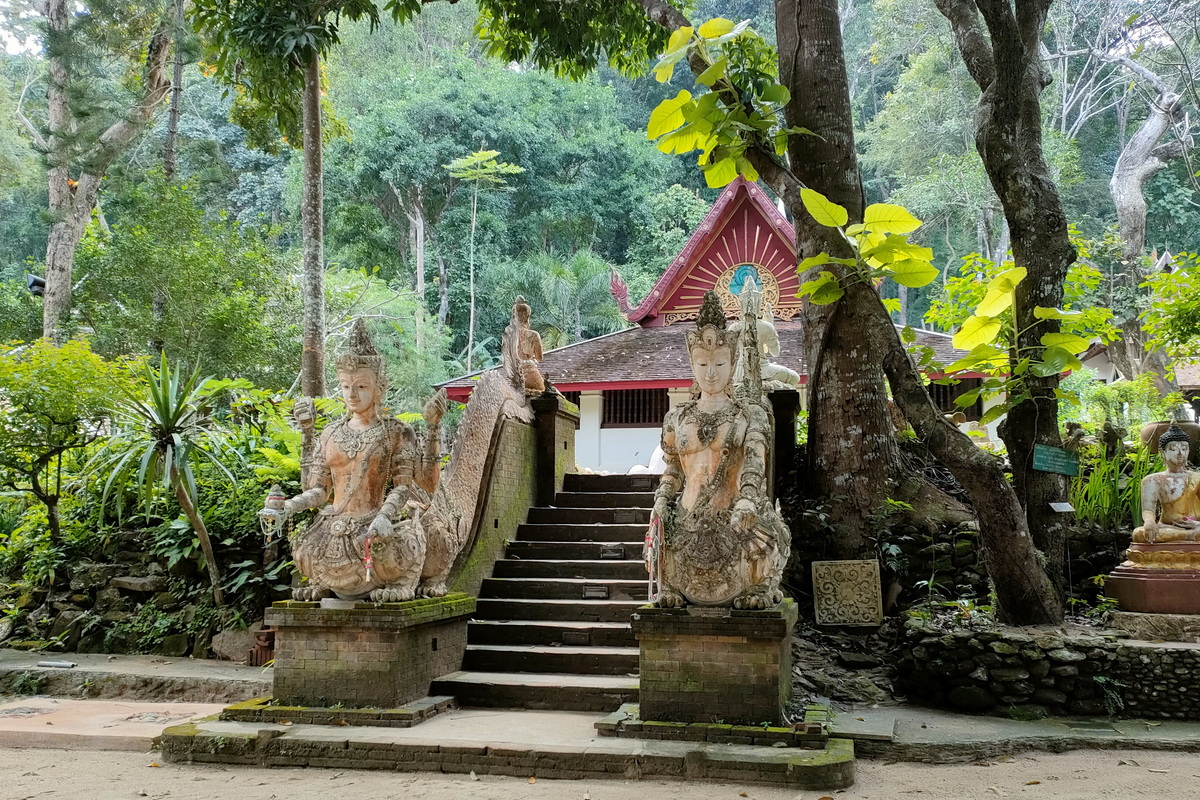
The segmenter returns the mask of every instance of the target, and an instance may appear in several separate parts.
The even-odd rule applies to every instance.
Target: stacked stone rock
[[[1129,718],[1200,719],[1200,651],[1195,645],[1166,642],[1131,642],[1112,634],[1067,636],[1059,634],[961,630],[948,633],[915,619],[905,625],[903,655],[898,664],[898,683],[911,699],[929,705],[971,712],[995,712],[1029,716],[1062,715],[1110,715]]]

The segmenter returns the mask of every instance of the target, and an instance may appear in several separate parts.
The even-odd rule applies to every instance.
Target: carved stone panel
[[[816,624],[822,625],[865,626],[879,626],[883,620],[882,597],[879,564],[877,560],[848,560],[844,561],[817,561],[812,564]]]

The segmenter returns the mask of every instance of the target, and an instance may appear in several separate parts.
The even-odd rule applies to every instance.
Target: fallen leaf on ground
[[[1147,771],[1154,773],[1166,774],[1170,771],[1163,769],[1154,769],[1152,768]]]
[[[1027,781],[1025,785],[1036,785],[1041,783],[1041,781],[1039,780],[1029,780],[1031,781]]]
[[[864,721],[866,720],[862,717],[856,717],[856,720],[859,721]]]
[[[148,765],[148,766],[153,768],[157,768],[162,766],[157,762],[153,762]]]
[[[738,795],[740,797],[748,797],[748,795],[747,793],[743,791],[744,792],[739,792]]]
[[[472,781],[479,781],[480,779],[475,772],[476,771],[471,770],[469,776]]]
[[[532,776],[529,779],[529,783],[532,784],[536,783],[536,778]]]
[[[1139,762],[1130,758],[1129,760],[1119,760],[1117,764],[1119,766],[1140,766]]]

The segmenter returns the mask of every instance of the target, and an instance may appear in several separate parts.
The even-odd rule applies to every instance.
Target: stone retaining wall
[[[1020,630],[959,630],[948,633],[919,620],[910,620],[904,627],[902,656],[897,664],[899,687],[917,702],[971,712],[1005,712],[1017,716],[1072,715],[1107,715],[1131,718],[1200,719],[1200,645],[1175,642],[1147,642],[1126,640],[1113,631],[1100,631],[1095,635],[1071,635]]]

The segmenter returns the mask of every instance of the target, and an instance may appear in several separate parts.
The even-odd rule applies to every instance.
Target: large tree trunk
[[[304,396],[319,397],[325,395],[325,312],[323,242],[323,179],[319,55],[314,52],[306,69],[302,105],[304,168],[303,173],[303,197],[301,205],[302,245],[303,327],[302,337],[301,391]]]
[[[83,148],[76,138],[76,124],[68,94],[70,77],[65,47],[75,6],[65,0],[45,0],[45,14],[50,38],[58,41],[59,47],[51,48],[48,69],[48,135],[45,140],[35,136],[36,145],[46,153],[48,164],[49,209],[52,220],[47,243],[45,279],[46,285],[43,300],[43,335],[61,341],[65,334],[62,326],[71,309],[74,256],[97,200],[101,181],[106,171],[148,123],[170,86],[165,70],[171,43],[169,20],[163,18],[147,43],[142,94],[107,130]],[[77,184],[72,186],[71,167],[75,164],[83,165]]]
[[[840,527],[834,554],[842,559],[873,555],[872,518],[878,519],[887,498],[909,500],[900,493],[904,469],[887,409],[887,389],[882,368],[883,354],[874,338],[860,335],[867,323],[858,304],[844,300],[828,306],[806,304],[803,313],[810,406],[808,445],[811,477],[819,494],[837,498],[833,521]],[[795,178],[848,209],[851,221],[861,220],[865,204],[855,151],[837,0],[776,0],[776,19],[781,81],[792,90],[792,101],[784,108],[787,124],[817,131],[819,136],[791,136],[788,153]],[[817,224],[799,204],[791,202],[800,260],[824,251],[844,258],[854,255],[836,230]]]
[[[961,55],[982,92],[976,116],[976,146],[1008,221],[1015,264],[1028,270],[1027,278],[1017,287],[1015,302],[1016,347],[1022,357],[1040,352],[1042,335],[1059,331],[1057,320],[1037,320],[1034,307],[1060,307],[1066,273],[1076,254],[1068,236],[1067,220],[1043,155],[1039,96],[1046,82],[1039,47],[1050,0],[1029,0],[1012,5],[1006,0],[937,0],[937,7],[950,22]],[[1063,515],[1053,510],[1049,503],[1064,500],[1067,487],[1062,475],[1033,470],[1034,445],[1060,446],[1056,393],[1060,376],[1039,377],[1025,374],[1026,397],[1011,407],[1000,430],[1012,463],[1014,488],[1025,512],[1032,538],[1044,555],[1047,572],[1059,590],[1064,589],[1065,525]],[[979,23],[981,13],[987,30]]]

